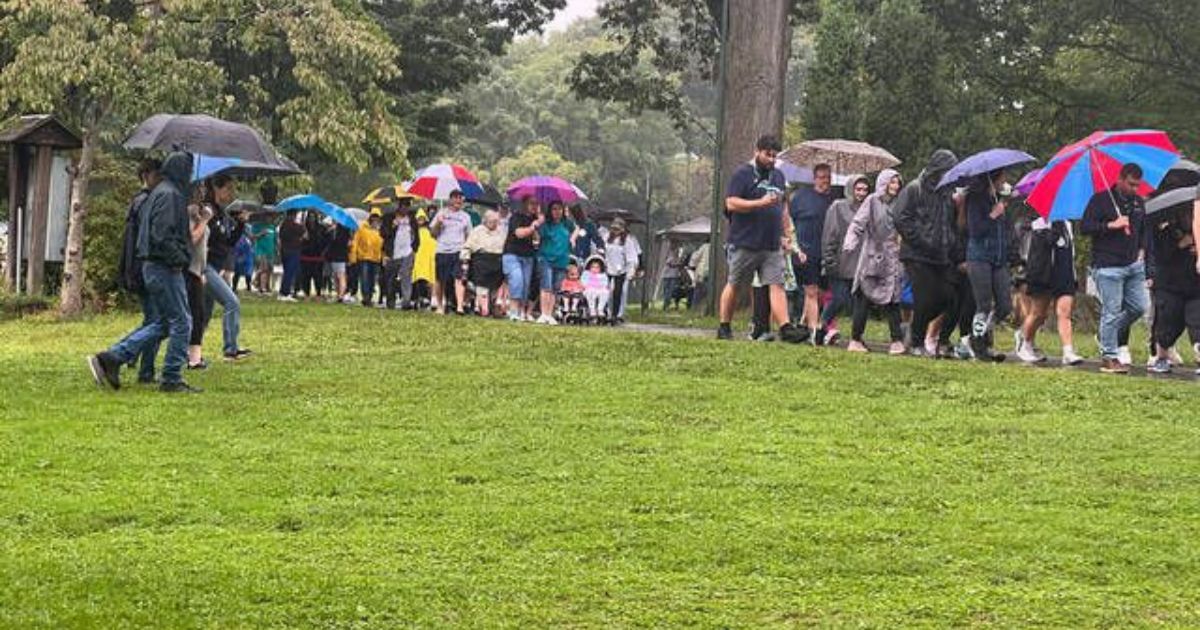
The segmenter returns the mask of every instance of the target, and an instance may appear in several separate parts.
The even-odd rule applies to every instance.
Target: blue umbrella
[[[938,185],[938,189],[959,184],[965,180],[980,175],[1022,164],[1037,161],[1034,157],[1024,152],[1012,149],[996,148],[977,153],[961,161],[942,178]]]
[[[284,176],[300,174],[303,172],[298,166],[285,158],[280,157],[274,162],[261,162],[239,158],[217,157],[200,154],[195,154],[194,159],[192,181],[200,181],[221,174],[234,177]]]
[[[356,230],[359,224],[347,210],[314,194],[304,194],[289,197],[275,206],[277,212],[286,212],[296,210],[313,210],[326,215],[339,224],[351,230]]]

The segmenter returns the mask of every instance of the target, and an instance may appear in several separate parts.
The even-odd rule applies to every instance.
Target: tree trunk
[[[69,317],[79,314],[83,310],[84,262],[83,252],[88,192],[98,138],[94,120],[84,131],[80,156],[73,176],[71,196],[71,206],[65,256],[64,269],[60,298],[60,316]]]
[[[719,176],[716,182],[718,205],[723,208],[725,186],[738,166],[752,157],[757,139],[763,134],[772,134],[782,140],[785,105],[785,91],[791,40],[789,17],[791,0],[727,0],[728,6],[722,77],[723,103],[719,144]],[[727,222],[723,219],[714,223],[714,234],[710,256],[711,293],[717,295],[723,289],[727,273],[723,248]]]

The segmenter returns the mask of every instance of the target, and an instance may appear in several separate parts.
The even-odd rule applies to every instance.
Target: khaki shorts
[[[779,249],[769,250],[751,250],[728,246],[727,251],[728,266],[729,270],[728,283],[736,287],[750,286],[753,281],[755,274],[759,275],[760,282],[762,286],[783,285],[784,281],[785,260],[783,252]]]

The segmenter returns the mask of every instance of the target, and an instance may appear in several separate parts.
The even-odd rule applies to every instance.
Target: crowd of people
[[[110,348],[87,358],[97,384],[119,389],[121,366],[138,366],[138,383],[157,384],[166,392],[198,392],[183,380],[184,370],[208,370],[209,362],[203,355],[203,339],[217,304],[222,307],[223,360],[240,361],[253,353],[239,344],[241,317],[240,284],[252,296],[274,296],[282,302],[322,301],[401,310],[429,310],[441,314],[475,315],[551,325],[563,323],[619,325],[624,321],[630,283],[644,274],[644,251],[621,217],[606,226],[597,225],[582,209],[556,200],[544,205],[533,197],[522,198],[511,211],[505,203],[481,213],[468,204],[462,191],[451,191],[447,203],[419,206],[407,197],[386,208],[374,207],[363,224],[350,228],[315,209],[287,211],[281,218],[271,211],[278,193],[269,182],[260,189],[261,209],[255,212],[235,204],[237,180],[220,174],[192,185],[192,156],[176,152],[162,162],[143,160],[138,174],[143,186],[128,209],[119,276],[123,287],[139,297],[143,310],[143,325]],[[168,340],[160,378],[154,368],[161,341]]]
[[[1016,195],[1004,169],[981,175],[961,187],[938,187],[943,177],[958,163],[955,154],[944,149],[934,153],[917,179],[906,184],[897,171],[884,170],[873,179],[860,175],[849,176],[842,199],[835,198],[829,164],[815,165],[813,186],[785,194],[786,182],[775,166],[780,144],[766,135],[758,143],[754,159],[736,170],[727,188],[729,281],[721,297],[718,339],[730,339],[738,289],[753,288],[752,340],[774,340],[771,323],[778,324],[778,338],[790,343],[836,344],[836,318],[848,311],[853,321],[848,351],[868,352],[863,336],[870,310],[877,310],[888,323],[888,353],[1001,362],[1007,357],[995,350],[995,326],[1015,316],[1016,356],[1029,364],[1048,360],[1036,345],[1037,334],[1053,312],[1062,346],[1062,364],[1075,366],[1085,361],[1074,346],[1072,318],[1081,283],[1075,265],[1075,228],[1070,221],[1046,221]],[[1129,162],[1111,188],[1092,196],[1077,230],[1091,239],[1090,272],[1100,305],[1099,341],[1102,372],[1127,374],[1132,360],[1129,345],[1131,327],[1152,310],[1149,372],[1166,373],[1183,361],[1174,346],[1187,331],[1200,361],[1200,272],[1196,252],[1200,213],[1168,212],[1148,217],[1141,195],[1143,171]]]

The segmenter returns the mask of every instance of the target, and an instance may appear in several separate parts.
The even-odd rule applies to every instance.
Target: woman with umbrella
[[[1011,228],[1008,224],[1007,211],[1011,191],[1005,170],[999,169],[986,175],[974,178],[968,186],[965,194],[956,199],[965,209],[967,232],[966,265],[975,305],[970,341],[975,358],[983,361],[1002,360],[1002,356],[993,354],[993,328],[996,322],[1006,320],[1011,312],[1011,281],[1008,267],[1011,247],[1009,240]]]
[[[541,313],[537,323],[558,325],[553,315],[555,297],[565,277],[570,258],[571,236],[575,229],[573,222],[565,216],[565,204],[560,201],[555,201],[550,204],[549,213],[545,223],[537,231],[540,239],[538,264],[540,272],[540,297]]]

